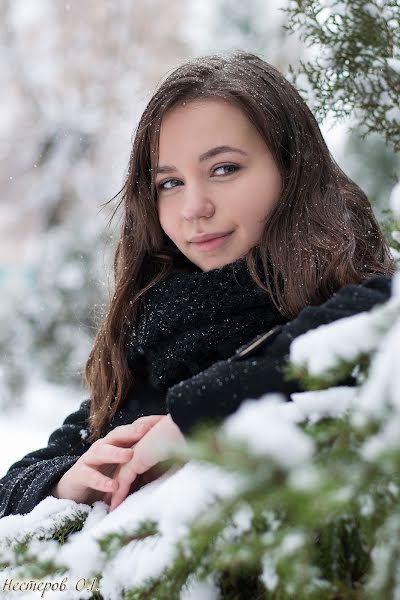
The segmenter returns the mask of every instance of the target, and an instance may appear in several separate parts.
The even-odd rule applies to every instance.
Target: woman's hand
[[[118,467],[115,476],[119,485],[112,491],[111,496],[110,511],[114,510],[130,493],[131,486],[135,481],[137,477],[147,472],[159,462],[167,458],[168,454],[165,450],[166,443],[185,444],[186,446],[186,441],[178,426],[174,422],[169,414],[163,416],[135,445],[133,452],[133,457],[128,461]],[[150,480],[157,478],[151,477]]]
[[[111,431],[104,437],[97,440],[92,444],[87,452],[83,454],[71,468],[66,472],[52,489],[52,494],[56,497],[70,499],[76,502],[91,504],[97,500],[105,500],[109,492],[114,492],[118,487],[119,482],[111,477],[118,466],[131,460],[133,455],[132,446],[142,438],[157,423],[166,415],[151,415],[137,419],[133,423],[117,427]]]

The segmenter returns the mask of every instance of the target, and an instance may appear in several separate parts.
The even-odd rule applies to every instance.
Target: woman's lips
[[[202,242],[191,242],[200,252],[203,252],[217,248],[225,244],[228,239],[233,232],[228,233],[228,234]]]

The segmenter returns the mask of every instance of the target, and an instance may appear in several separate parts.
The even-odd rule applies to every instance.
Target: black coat
[[[391,294],[391,277],[378,275],[361,285],[351,284],[341,289],[327,301],[319,306],[307,306],[291,322],[273,327],[270,331],[252,338],[228,359],[217,361],[208,368],[168,388],[166,392],[153,387],[146,377],[137,373],[135,387],[128,396],[123,406],[110,421],[106,433],[118,426],[132,422],[144,415],[169,413],[185,435],[189,434],[198,423],[209,421],[219,421],[235,411],[245,398],[258,398],[269,392],[282,392],[290,401],[290,394],[301,390],[296,382],[284,380],[280,369],[287,361],[291,341],[296,337],[321,325],[368,310],[374,306],[388,300]],[[50,435],[47,447],[31,452],[10,467],[7,473],[0,481],[0,516],[29,513],[37,504],[49,494],[49,490],[89,447],[85,440],[90,400],[84,400],[77,411],[69,415],[60,427]],[[341,384],[351,385],[355,383],[351,377]]]

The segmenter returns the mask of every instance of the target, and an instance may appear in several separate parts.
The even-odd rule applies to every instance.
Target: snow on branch
[[[390,532],[399,530],[400,410],[398,351],[400,345],[400,272],[395,273],[390,300],[359,316],[343,319],[304,334],[292,343],[290,359],[319,378],[345,360],[356,370],[360,356],[369,357],[359,381],[354,387],[339,386],[293,394],[290,403],[278,394],[267,394],[258,400],[249,398],[219,427],[201,429],[172,459],[172,466],[163,476],[139,489],[110,514],[105,502],[95,502],[92,507],[48,496],[28,515],[7,516],[0,520],[0,563],[4,580],[40,580],[69,586],[68,598],[140,599],[145,598],[187,600],[250,597],[268,593],[270,598],[316,598],[341,593],[344,599],[353,597],[354,587],[363,585],[370,597],[396,598],[398,580],[386,566],[395,563],[400,549],[399,536],[390,537]],[[6,599],[16,592],[2,590]],[[239,596],[244,584],[247,596]],[[81,588],[83,578],[88,586]]]

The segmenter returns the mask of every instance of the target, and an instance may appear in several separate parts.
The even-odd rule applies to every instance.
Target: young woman
[[[32,452],[13,465],[0,482],[1,515],[28,512],[48,494],[90,504],[102,498],[113,509],[129,494],[156,477],[165,444],[171,440],[182,444],[199,423],[216,422],[235,411],[245,398],[257,398],[268,392],[281,392],[290,401],[290,394],[301,390],[295,381],[286,381],[280,369],[287,361],[291,341],[297,336],[320,325],[367,310],[388,299],[395,267],[366,195],[340,169],[330,155],[314,117],[291,84],[277,70],[252,53],[236,52],[229,56],[207,56],[188,61],[171,73],[154,93],[139,122],[121,198],[124,210],[122,231],[115,258],[115,292],[94,343],[85,371],[90,397],[49,437],[48,447]],[[350,377],[343,384],[355,385]]]

